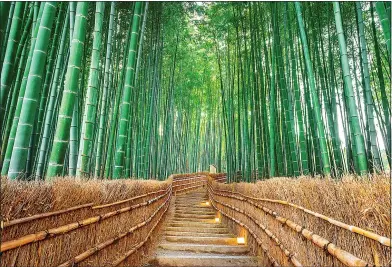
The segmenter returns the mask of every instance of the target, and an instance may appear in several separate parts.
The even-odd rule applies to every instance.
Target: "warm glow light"
[[[208,207],[210,204],[210,202],[208,201],[205,203]]]
[[[245,238],[243,237],[237,237],[237,243],[240,244],[245,244]]]
[[[218,216],[216,219],[215,217],[215,222],[220,222],[220,218]]]

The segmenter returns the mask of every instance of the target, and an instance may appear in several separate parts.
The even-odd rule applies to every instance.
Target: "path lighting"
[[[237,237],[237,244],[245,244],[245,238],[243,237]]]

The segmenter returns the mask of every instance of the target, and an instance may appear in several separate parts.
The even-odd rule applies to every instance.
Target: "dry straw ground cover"
[[[371,265],[382,266],[389,264],[391,259],[390,248],[378,242],[334,225],[322,219],[290,206],[271,202],[265,199],[284,200],[322,214],[350,225],[357,226],[361,228],[390,238],[390,179],[385,176],[375,176],[370,179],[358,179],[354,177],[345,177],[340,181],[315,179],[303,177],[298,179],[278,178],[258,182],[254,184],[241,183],[227,185],[213,182],[213,188],[235,192],[239,192],[245,195],[258,198],[257,203],[275,212],[280,216],[289,219],[297,224],[326,239],[333,244],[365,261]],[[216,199],[242,210],[267,227],[289,252],[293,252],[296,258],[305,266],[344,266],[342,262],[333,257],[325,250],[316,246],[302,235],[287,226],[283,226],[277,219],[248,203],[237,199],[215,195]],[[283,265],[289,264],[290,258],[285,255],[274,240],[268,237],[264,230],[258,229],[257,233],[267,245],[269,252],[277,261]],[[230,215],[251,226],[255,229],[259,228],[246,216],[220,204],[216,205]],[[253,238],[249,238],[254,247],[258,246]],[[238,226],[232,225],[233,229],[238,231]]]
[[[80,266],[107,266],[119,259],[138,244],[146,240],[148,234],[154,226],[158,225],[154,232],[159,230],[159,221],[168,206],[162,206],[169,198],[170,194],[167,190],[172,180],[161,182],[156,181],[126,180],[104,181],[90,180],[85,181],[68,178],[56,179],[52,182],[34,182],[12,181],[2,177],[1,198],[1,213],[5,228],[2,231],[1,242],[13,240],[26,235],[80,221],[85,219],[115,211],[127,207],[143,203],[151,199],[158,198],[154,202],[88,225],[81,226],[74,230],[3,252],[1,259],[1,266],[57,266],[95,246],[121,234],[151,218],[147,224],[92,255],[78,265]],[[107,207],[94,209],[90,205],[57,215],[8,226],[7,223],[16,219],[27,217],[42,213],[62,210],[77,206],[91,203],[95,206],[120,201],[156,191],[160,193],[147,195],[147,196]],[[136,266],[147,256],[151,243],[149,239],[145,244],[129,257],[122,261],[118,266]],[[165,197],[158,197],[166,193]],[[156,215],[152,216],[159,209]]]

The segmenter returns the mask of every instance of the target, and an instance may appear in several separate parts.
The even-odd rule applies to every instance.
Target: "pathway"
[[[188,193],[177,196],[175,200],[175,208],[173,217],[169,219],[163,228],[164,234],[152,261],[150,263],[154,266],[250,266],[260,266],[260,259],[254,256],[250,256],[249,249],[246,245],[241,245],[237,244],[237,237],[229,232],[228,228],[221,223],[215,221],[215,212],[213,208],[205,203],[208,201],[206,189],[202,188]]]

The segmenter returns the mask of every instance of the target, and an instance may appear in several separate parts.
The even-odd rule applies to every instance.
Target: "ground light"
[[[219,223],[220,222],[220,218],[218,217],[216,217],[215,220],[215,222]]]
[[[245,238],[243,237],[237,237],[237,244],[245,244]]]

